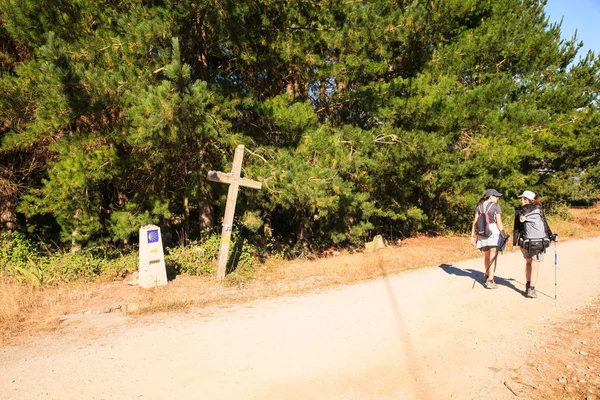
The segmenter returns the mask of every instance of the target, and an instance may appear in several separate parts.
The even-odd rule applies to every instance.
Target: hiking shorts
[[[493,224],[492,235],[486,238],[484,237],[478,236],[477,241],[477,249],[483,252],[491,250],[493,248],[499,248],[504,245],[504,241],[500,234],[500,232],[497,227]]]
[[[533,261],[540,262],[544,260],[545,252],[545,250],[542,252],[532,256],[526,249],[521,248],[521,252],[522,252],[524,258],[527,259],[531,258]]]

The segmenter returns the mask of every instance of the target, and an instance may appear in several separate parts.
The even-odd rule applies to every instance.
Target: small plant
[[[45,275],[43,268],[41,268],[39,264],[37,264],[30,260],[28,260],[29,268],[21,265],[14,265],[14,270],[18,273],[17,278],[20,282],[21,281],[25,280],[33,286],[41,286],[45,283],[44,280]]]

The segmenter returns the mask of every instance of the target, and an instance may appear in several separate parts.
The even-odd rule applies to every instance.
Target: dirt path
[[[530,352],[543,345],[549,329],[600,294],[600,238],[559,244],[558,283],[558,300],[554,299],[554,249],[545,257],[538,285],[540,296],[534,300],[523,297],[524,263],[519,252],[500,256],[496,290],[487,290],[473,280],[482,281],[481,259],[444,265],[307,295],[263,300],[232,307],[129,320],[124,317],[106,315],[98,337],[82,336],[80,328],[60,337],[47,336],[26,347],[5,347],[0,350],[0,399],[8,399],[313,399],[514,399],[514,395],[505,385],[525,362]]]

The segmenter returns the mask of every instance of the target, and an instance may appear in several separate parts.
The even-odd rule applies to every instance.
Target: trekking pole
[[[558,259],[557,248],[557,239],[558,235],[555,235],[554,239],[555,243],[554,265],[555,267],[555,301],[557,298],[557,263]]]

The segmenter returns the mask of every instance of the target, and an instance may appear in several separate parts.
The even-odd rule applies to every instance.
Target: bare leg
[[[534,262],[529,262],[531,263],[530,274],[530,283],[531,287],[535,287],[537,282],[539,269],[540,264],[539,260]]]
[[[526,261],[526,280],[527,282],[531,282],[532,268],[532,258],[527,258]]]
[[[530,298],[536,298],[537,296],[536,291],[532,289],[534,289],[536,285],[537,281],[540,262],[536,261],[534,262],[532,258],[528,258],[526,261],[526,277],[527,283],[526,287],[527,293],[526,291],[526,296]]]
[[[497,248],[493,248],[489,251],[489,255],[490,259],[488,260],[487,261],[486,268],[488,268],[488,280],[494,280],[497,262]],[[493,266],[489,264],[491,263],[490,262],[493,258]]]
[[[486,250],[488,251],[484,251],[484,273],[486,276],[486,280],[488,280],[489,272],[488,265],[489,267],[491,257],[490,256],[490,250]]]

